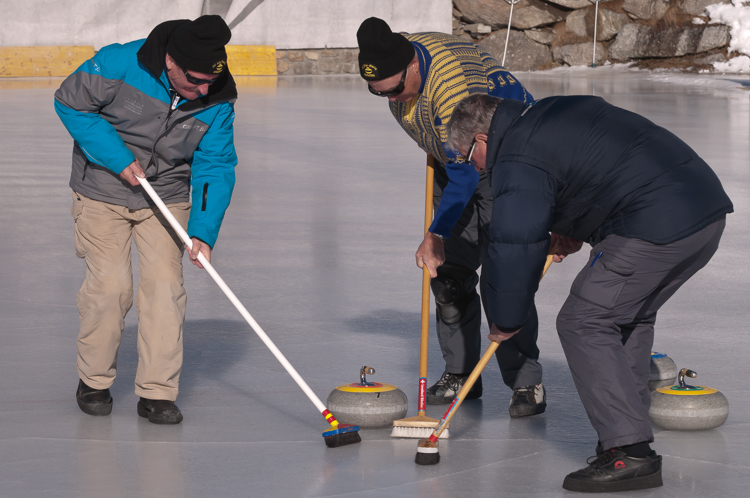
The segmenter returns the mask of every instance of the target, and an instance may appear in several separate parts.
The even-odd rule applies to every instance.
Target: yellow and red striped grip
[[[326,410],[322,412],[323,415],[332,428],[335,428],[340,424],[330,412],[327,408]]]

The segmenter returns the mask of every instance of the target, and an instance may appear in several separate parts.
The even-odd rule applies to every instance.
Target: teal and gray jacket
[[[166,44],[173,31],[186,20],[175,20],[159,24],[145,40],[106,46],[65,80],[55,94],[55,110],[74,140],[72,173],[69,187],[89,198],[134,209],[148,208],[152,203],[140,186],[133,187],[119,177],[119,173],[137,158],[157,193],[166,204],[189,201],[192,189],[192,205],[187,234],[214,246],[234,185],[237,160],[233,138],[234,105],[237,95],[235,82],[227,69],[209,88],[209,94],[193,101],[181,99],[171,87],[165,71]]]

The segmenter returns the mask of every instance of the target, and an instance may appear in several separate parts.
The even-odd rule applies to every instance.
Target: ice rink
[[[79,324],[75,297],[84,277],[84,262],[75,256],[69,180],[72,140],[53,111],[53,93],[62,80],[0,79],[0,214],[3,234],[0,255],[0,497],[421,497],[550,497],[574,495],[560,488],[565,475],[584,466],[598,440],[580,404],[554,328],[556,314],[589,249],[552,266],[538,292],[541,356],[549,405],[544,415],[510,421],[507,409],[511,391],[503,385],[494,359],[484,373],[484,397],[464,403],[451,424],[451,438],[440,442],[441,463],[432,467],[415,466],[416,439],[391,439],[389,429],[361,430],[362,443],[329,450],[320,435],[327,423],[205,272],[185,264],[188,305],[185,327],[185,360],[177,403],[186,418],[177,426],[156,426],[137,416],[133,387],[137,359],[135,306],[128,315],[119,358],[112,416],[99,418],[83,414],[76,404],[75,340]],[[335,386],[356,381],[363,364],[378,369],[369,379],[398,385],[409,397],[409,416],[416,414],[421,274],[413,259],[423,230],[425,156],[391,117],[385,101],[369,94],[359,77],[239,78],[235,139],[240,159],[235,190],[212,259],[216,269],[323,402]],[[594,94],[647,117],[683,138],[716,170],[734,204],[719,251],[709,265],[680,290],[659,313],[654,349],[700,374],[694,383],[720,389],[730,401],[729,420],[718,429],[695,432],[656,431],[654,447],[663,457],[663,487],[618,496],[701,498],[746,496],[750,475],[750,361],[750,273],[747,256],[750,240],[750,81],[745,77],[651,73],[606,68],[516,74],[537,99],[551,95]],[[428,385],[439,378],[444,364],[432,333]],[[428,415],[441,418],[446,406],[429,406]]]

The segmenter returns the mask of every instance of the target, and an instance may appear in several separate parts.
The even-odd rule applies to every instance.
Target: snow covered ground
[[[727,61],[714,63],[715,70],[719,72],[732,73],[750,73],[750,7],[742,0],[732,0],[732,4],[716,4],[707,6],[706,11],[710,17],[710,23],[721,23],[731,27],[730,33],[731,39],[729,46],[729,52],[735,52],[742,54]]]
[[[363,443],[331,450],[322,443],[323,419],[207,275],[188,264],[185,272],[188,295],[184,366],[178,403],[186,418],[180,426],[158,427],[137,416],[133,383],[137,359],[135,310],[128,316],[119,359],[112,416],[97,419],[81,413],[75,402],[75,339],[79,320],[75,300],[85,266],[74,254],[68,182],[71,140],[52,110],[53,93],[61,80],[5,80],[0,80],[0,217],[3,234],[0,257],[0,497],[331,497],[550,497],[571,495],[560,488],[565,474],[582,467],[597,443],[574,388],[554,327],[555,315],[586,255],[578,254],[551,268],[538,293],[541,349],[549,407],[543,416],[511,421],[506,410],[511,392],[502,384],[496,364],[491,363],[484,374],[484,397],[464,404],[452,423],[450,439],[440,444],[442,463],[433,467],[415,466],[416,440],[391,440],[389,429],[361,431]],[[416,413],[420,291],[420,273],[413,260],[423,226],[424,155],[392,120],[384,100],[371,96],[357,77],[243,78],[235,128],[240,163],[236,190],[212,259],[218,271],[321,399],[338,385],[355,381],[362,364],[378,369],[372,380],[397,384],[410,398],[409,416]],[[516,74],[537,98],[558,94],[596,94],[674,131],[714,167],[735,205],[717,256],[660,311],[654,348],[699,373],[696,383],[721,389],[731,402],[729,420],[716,430],[689,433],[657,430],[655,448],[664,458],[664,488],[631,494],[644,497],[744,497],[750,475],[750,404],[745,387],[748,377],[750,271],[745,261],[750,241],[750,81],[745,76],[693,75],[606,67]],[[430,384],[443,372],[434,335],[430,346]],[[445,407],[429,407],[428,415],[441,418]]]

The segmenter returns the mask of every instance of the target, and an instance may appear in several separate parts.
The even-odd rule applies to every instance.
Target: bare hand
[[[418,267],[422,268],[426,265],[432,279],[437,277],[437,267],[441,266],[445,261],[445,254],[443,241],[429,231],[420,245],[416,254],[416,262]]]
[[[582,247],[583,242],[579,240],[565,236],[552,233],[551,236],[551,248],[555,248],[555,253],[553,257],[554,262],[559,263],[568,255],[579,251]]]
[[[192,239],[193,247],[188,253],[191,262],[199,268],[204,269],[203,265],[199,262],[198,257],[199,253],[202,253],[210,264],[211,256],[211,247],[204,242],[198,239],[193,237]]]
[[[493,324],[491,328],[490,333],[488,336],[488,340],[495,342],[501,342],[509,339],[519,332],[522,329],[519,329],[513,332],[508,333],[500,331],[497,327]]]
[[[132,186],[136,186],[141,185],[136,178],[136,176],[143,178],[145,178],[145,173],[141,168],[138,160],[136,158],[130,165],[121,172],[119,176],[124,180],[128,182]]]

